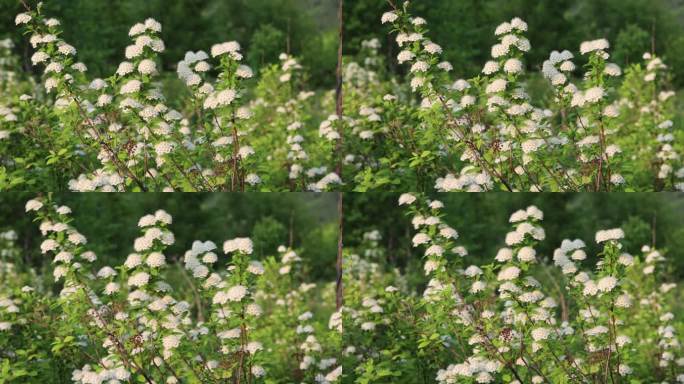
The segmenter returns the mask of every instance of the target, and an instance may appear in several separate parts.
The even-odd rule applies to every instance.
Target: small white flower
[[[601,100],[604,96],[605,91],[602,87],[598,86],[599,87],[593,87],[586,90],[584,94],[584,98],[585,102],[591,103],[595,103]]]
[[[120,63],[116,72],[116,74],[120,76],[124,76],[133,72],[134,68],[133,64],[129,62],[124,62]]]
[[[620,376],[626,376],[632,374],[633,371],[631,367],[625,364],[620,364],[618,368],[618,369]]]
[[[166,264],[165,257],[162,253],[158,252],[154,252],[149,255],[148,256],[146,260],[146,264],[153,268],[157,268]]]
[[[122,94],[130,94],[135,93],[140,91],[141,86],[141,82],[137,80],[130,80],[121,87],[120,92]]]
[[[150,278],[149,274],[145,272],[139,272],[129,278],[128,282],[128,286],[139,287],[146,285],[149,281],[149,277]]]
[[[425,275],[428,275],[439,268],[439,262],[438,262],[434,260],[427,260],[424,265],[424,269]]]
[[[231,240],[227,240],[223,245],[223,249],[225,254],[231,253],[237,251],[247,254],[251,254],[253,251],[253,244],[250,238],[236,238]]]
[[[105,266],[98,271],[97,276],[99,278],[104,278],[104,279],[112,277],[117,275],[117,272],[112,268],[108,266]]]
[[[416,247],[420,245],[428,243],[431,239],[430,238],[427,234],[423,233],[418,233],[413,237],[412,242],[414,247]]]
[[[475,277],[480,275],[484,272],[478,267],[473,265],[471,266],[470,266],[464,271],[464,275],[468,277]]]
[[[119,284],[118,284],[114,282],[111,282],[107,284],[104,289],[104,293],[107,295],[111,295],[119,291],[120,287]]]
[[[405,50],[403,51],[402,51],[398,54],[397,59],[399,63],[400,64],[404,63],[404,62],[412,60],[415,56],[411,51]]]
[[[548,339],[551,334],[551,331],[547,328],[537,328],[533,330],[532,330],[531,334],[532,338],[536,341],[540,341]]]
[[[409,193],[403,193],[405,194],[400,195],[398,203],[400,206],[403,205],[410,205],[414,202],[416,201],[416,197],[413,195]]]
[[[58,248],[60,244],[56,241],[52,239],[47,239],[42,242],[40,247],[41,249],[41,253],[46,253],[50,251],[52,251]]]
[[[236,301],[234,302],[240,301],[247,295],[248,291],[246,287],[241,285],[230,287],[226,293],[226,296],[227,300],[232,301]]]
[[[580,46],[580,51],[582,55],[595,51],[603,51],[607,50],[610,46],[609,42],[605,39],[599,39],[597,40],[582,42]]]
[[[605,69],[604,68],[604,73],[609,76],[613,76],[614,77],[619,76],[623,73],[622,72],[620,68],[617,64],[613,63],[607,63]]]
[[[500,68],[498,63],[495,61],[488,61],[484,66],[482,72],[486,75],[490,75],[497,72]]]
[[[381,23],[383,24],[388,23],[392,23],[398,19],[398,15],[396,13],[392,12],[386,12],[382,15],[381,19]]]
[[[536,251],[532,248],[527,246],[522,248],[518,251],[517,258],[522,262],[532,262],[536,261]]]
[[[598,292],[599,290],[597,285],[593,280],[589,280],[584,283],[583,295],[588,296],[595,296]]]
[[[428,256],[433,255],[440,256],[443,254],[444,250],[441,246],[435,244],[429,247],[428,248],[425,252],[425,255]]]
[[[504,79],[496,79],[490,83],[486,88],[486,93],[491,94],[501,92],[505,90],[507,86],[507,81]]]
[[[365,322],[361,324],[361,329],[365,331],[371,331],[375,329],[375,323],[373,322]]]
[[[503,263],[512,260],[513,255],[513,251],[509,248],[501,248],[497,253],[496,257],[495,258],[498,262]]]
[[[264,267],[262,263],[258,261],[251,261],[248,267],[247,266],[247,271],[253,274],[258,275],[262,275],[265,271]]]
[[[507,281],[517,279],[520,273],[520,269],[514,266],[510,266],[501,271],[498,275],[497,278],[498,281]]]
[[[49,59],[49,55],[47,53],[40,51],[38,51],[33,54],[31,58],[33,65],[37,65],[38,64],[46,61]]]
[[[25,13],[19,13],[15,18],[15,25],[25,24],[29,23],[32,19],[32,18],[29,14]]]
[[[169,350],[177,348],[180,344],[180,336],[176,335],[170,335],[163,337],[162,342],[162,343],[165,350]]]
[[[43,206],[43,203],[38,200],[32,199],[27,202],[25,206],[25,211],[27,212],[40,210]]]
[[[517,74],[521,72],[522,72],[523,66],[522,62],[520,60],[513,58],[511,58],[506,61],[503,68],[506,73],[513,74]]]
[[[240,44],[234,41],[230,42],[226,42],[221,44],[212,45],[211,52],[212,57],[215,57],[226,54],[234,54],[239,52],[240,48]]]
[[[147,59],[145,59],[140,62],[138,66],[138,70],[141,74],[148,75],[152,74],[156,72],[156,64],[153,60]]]
[[[606,293],[611,291],[615,288],[617,284],[617,280],[615,277],[611,276],[607,276],[602,278],[598,281],[597,288],[601,291]]]
[[[260,342],[252,341],[246,346],[246,350],[249,351],[250,354],[254,354],[259,351],[264,349],[261,343]]]
[[[619,227],[614,229],[604,230],[599,230],[596,234],[595,239],[596,243],[606,242],[604,241],[618,240],[624,238],[624,232]]]
[[[458,236],[458,232],[454,229],[450,227],[445,226],[445,227],[440,228],[440,235],[445,238],[450,239],[457,239],[459,235]]]
[[[262,366],[258,365],[253,365],[251,369],[251,372],[253,376],[259,378],[265,376],[266,372],[264,368]]]

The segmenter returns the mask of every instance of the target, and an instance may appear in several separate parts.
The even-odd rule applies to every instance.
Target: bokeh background
[[[684,1],[680,0],[463,0],[455,1],[433,0],[417,0],[411,2],[412,14],[427,19],[430,38],[444,48],[444,55],[454,66],[457,76],[475,76],[490,57],[490,47],[497,41],[493,31],[501,22],[508,21],[514,17],[520,17],[528,23],[529,29],[527,35],[532,45],[532,49],[526,59],[529,69],[539,69],[552,50],[568,50],[578,52],[581,41],[606,38],[610,41],[612,60],[622,66],[640,61],[643,53],[655,49],[674,69],[678,86],[684,85]],[[347,54],[355,54],[363,39],[377,37],[382,42],[388,57],[396,57],[398,48],[389,34],[391,27],[379,25],[379,15],[388,10],[387,0],[352,0],[345,3],[348,8],[345,25],[348,42],[346,49]],[[390,65],[397,60],[389,60]]]
[[[243,46],[246,63],[255,69],[262,68],[265,64],[278,62],[279,53],[290,52],[298,56],[300,60],[311,71],[312,81],[318,86],[335,84],[334,71],[337,58],[337,32],[335,0],[46,0],[44,4],[44,13],[60,20],[64,29],[64,38],[78,49],[78,58],[87,65],[92,75],[100,77],[110,76],[122,60],[125,47],[131,43],[127,33],[131,26],[151,16],[163,24],[162,37],[166,44],[167,51],[162,55],[165,69],[175,71],[177,62],[181,60],[187,51],[210,50],[211,45],[221,42],[235,40]],[[24,9],[18,0],[0,0],[0,38],[11,37],[17,45],[16,52],[22,56],[25,70],[29,70],[31,51],[26,38],[21,36],[14,24],[14,16]],[[33,6],[38,3],[34,0],[26,0]]]
[[[79,49],[79,56],[96,76],[109,76],[123,58],[123,50],[129,43],[127,32],[131,25],[152,16],[164,25],[162,36],[167,44],[167,51],[164,55],[164,66],[172,70],[187,50],[208,50],[212,44],[230,40],[238,40],[245,47],[246,61],[254,68],[261,68],[264,64],[276,62],[279,54],[287,51],[298,56],[311,73],[310,81],[314,87],[333,87],[337,47],[337,0],[46,0],[45,12],[62,20],[66,39]],[[603,37],[609,39],[612,45],[613,60],[621,65],[640,61],[642,53],[654,49],[674,69],[677,86],[684,86],[684,0],[417,0],[412,3],[413,13],[428,19],[431,39],[444,47],[446,58],[454,64],[456,75],[464,77],[477,74],[489,55],[489,49],[495,41],[493,33],[498,24],[518,15],[529,23],[529,37],[533,47],[527,64],[538,69],[552,50],[569,49],[576,53],[581,41]],[[345,55],[355,55],[363,39],[378,38],[382,43],[390,71],[400,71],[394,60],[397,48],[392,39],[389,27],[380,25],[380,16],[390,8],[386,0],[346,0],[345,5]],[[0,0],[0,38],[11,37],[17,44],[16,50],[23,58],[25,69],[30,69],[30,47],[14,26],[14,16],[23,9],[18,0]]]
[[[163,208],[173,216],[173,223],[170,227],[177,241],[165,254],[169,260],[182,260],[185,251],[190,249],[194,240],[213,240],[220,249],[224,241],[237,237],[250,237],[254,243],[254,257],[260,259],[277,255],[278,245],[292,245],[302,257],[309,281],[331,281],[336,276],[335,265],[338,236],[337,194],[287,193],[238,193],[108,194],[53,193],[52,198],[56,203],[70,206],[74,220],[71,224],[88,238],[88,248],[99,256],[95,266],[120,265],[133,250],[133,240],[142,234],[137,226],[139,217]],[[16,262],[18,268],[34,268],[42,278],[51,279],[51,258],[41,254],[39,246],[42,240],[34,215],[24,213],[24,204],[36,194],[7,192],[0,194],[0,232],[12,229],[17,232],[21,256]]]
[[[595,263],[599,248],[593,239],[597,230],[620,227],[625,231],[624,250],[634,255],[639,255],[642,245],[653,245],[664,250],[670,264],[672,277],[679,281],[684,280],[684,193],[547,193],[543,194],[525,193],[492,193],[476,194],[455,193],[451,194],[436,194],[430,197],[444,202],[445,222],[458,231],[460,236],[457,243],[466,247],[469,252],[469,264],[486,264],[492,261],[499,248],[503,247],[506,233],[512,229],[508,218],[515,211],[534,204],[544,212],[543,226],[546,232],[546,238],[537,249],[539,257],[550,261],[554,251],[564,239],[582,239],[587,245],[588,263]],[[411,239],[415,233],[405,207],[397,206],[399,194],[390,193],[345,194],[345,245],[352,249],[361,246],[364,232],[378,230],[383,237],[381,243],[387,250],[384,262],[416,276],[417,284],[425,279],[422,272],[422,249],[412,247]]]

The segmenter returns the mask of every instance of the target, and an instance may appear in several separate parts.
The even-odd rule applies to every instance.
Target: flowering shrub
[[[121,265],[93,268],[98,258],[88,247],[88,241],[72,224],[69,207],[55,205],[48,197],[27,202],[25,211],[35,213],[44,239],[40,246],[41,252],[52,258],[54,286],[61,288],[57,297],[51,294],[53,283],[46,287],[30,285],[30,275],[18,274],[9,260],[16,259],[17,250],[11,245],[17,236],[12,232],[2,234],[2,262],[0,270],[0,342],[1,382],[25,382],[29,378],[54,378],[61,381],[69,377],[77,384],[132,382],[159,383],[282,383],[295,381],[305,383],[333,383],[338,381],[342,369],[337,357],[341,334],[335,320],[334,295],[333,284],[323,287],[303,281],[301,260],[294,250],[281,247],[279,257],[271,257],[264,263],[252,259],[253,246],[250,238],[236,238],[224,242],[221,250],[213,241],[195,241],[181,260],[170,260],[164,250],[175,242],[171,216],[163,210],[142,217],[138,223],[141,234],[133,243],[133,251]],[[220,253],[230,256],[227,266]],[[185,283],[180,286],[173,281],[182,278]]]
[[[51,182],[60,188],[82,191],[161,191],[323,190],[340,182],[339,177],[327,169],[335,163],[329,144],[303,143],[313,138],[312,131],[301,129],[310,118],[314,93],[303,89],[301,67],[294,58],[283,54],[280,68],[267,68],[255,89],[256,99],[250,100],[255,72],[243,64],[240,43],[232,41],[213,45],[208,55],[205,51],[188,52],[177,67],[177,75],[187,88],[187,95],[179,97],[180,111],[168,106],[159,80],[162,70],[160,55],[166,48],[160,37],[162,25],[151,18],[135,25],[128,31],[132,41],[125,51],[126,60],[120,64],[115,74],[106,79],[87,79],[85,65],[76,61],[76,49],[62,39],[59,20],[43,17],[40,2],[36,8],[16,16],[15,23],[25,29],[35,50],[31,60],[34,65],[44,67],[43,83],[46,94],[37,91],[42,103],[30,103],[34,96],[12,92],[3,111],[3,124],[9,124],[9,129],[3,131],[2,140],[15,139],[25,146],[10,143],[3,165],[5,175],[4,188],[37,183],[27,177],[46,178],[37,174],[45,168],[65,168]],[[28,152],[37,154],[35,163],[20,169],[17,161],[21,149],[32,144],[38,147]],[[36,126],[30,131],[20,127],[30,121]]]
[[[681,189],[683,185],[676,179],[682,177],[672,122],[672,92],[667,90],[667,78],[664,63],[651,54],[644,55],[649,70],[643,71],[638,64],[630,67],[622,88],[617,79],[623,72],[616,64],[608,62],[610,43],[603,39],[581,43],[580,52],[586,63],[582,80],[573,84],[572,74],[577,72],[571,51],[552,52],[542,66],[542,73],[553,89],[553,96],[546,98],[541,106],[535,106],[527,91],[524,58],[532,46],[525,36],[527,24],[519,18],[500,24],[495,31],[498,41],[491,49],[491,60],[484,64],[482,74],[472,79],[451,80],[449,74],[453,69],[449,63],[440,60],[442,48],[427,37],[426,20],[410,15],[408,1],[401,6],[391,3],[394,9],[382,16],[381,23],[392,23],[399,49],[398,62],[410,65],[408,76],[411,88],[422,100],[417,110],[419,118],[408,124],[420,125],[423,136],[431,139],[431,146],[423,145],[412,153],[422,158],[413,165],[421,165],[427,157],[430,167],[439,164],[443,176],[436,179],[433,187],[442,191],[466,190],[470,191],[493,190],[528,191]],[[635,153],[643,154],[642,160],[635,160]],[[407,121],[395,120],[394,124],[403,125]]]
[[[542,225],[545,214],[533,205],[510,215],[511,230],[505,235],[505,244],[489,264],[471,266],[467,250],[458,243],[458,232],[447,224],[448,218],[441,213],[443,203],[411,194],[403,194],[398,203],[408,208],[415,231],[413,246],[424,250],[423,271],[429,280],[420,297],[406,288],[407,277],[374,261],[372,256],[348,258],[345,310],[344,358],[358,382],[521,383],[553,383],[684,382],[684,349],[678,335],[684,327],[672,314],[674,285],[666,281],[666,259],[662,250],[644,246],[639,255],[630,255],[622,250],[623,231],[619,228],[597,231],[594,241],[602,246],[596,268],[586,264],[585,242],[580,239],[567,239],[546,259],[537,254],[536,247],[547,237]]]
[[[518,17],[495,28],[496,42],[480,74],[470,79],[455,79],[453,65],[441,59],[442,47],[430,39],[425,18],[411,16],[409,2],[390,1],[391,9],[380,17],[380,23],[392,25],[400,52],[395,60],[407,68],[407,80],[388,75],[377,38],[362,43],[359,57],[344,60],[343,115],[337,116],[334,93],[306,90],[306,71],[293,56],[282,54],[279,65],[268,66],[257,73],[243,64],[240,43],[233,41],[213,45],[209,51],[189,51],[177,67],[177,76],[186,90],[172,97],[175,109],[170,106],[161,87],[163,42],[160,38],[161,24],[151,18],[130,28],[131,42],[116,73],[105,79],[88,79],[85,65],[76,61],[77,50],[62,39],[59,21],[43,16],[40,5],[16,16],[15,23],[26,32],[35,51],[31,60],[43,69],[42,87],[33,91],[29,81],[2,74],[15,83],[0,101],[0,143],[4,150],[0,188],[8,189],[48,182],[56,189],[117,191],[182,190],[186,191],[303,190],[371,190],[375,189],[461,191],[585,191],[684,190],[684,169],[681,159],[682,134],[675,123],[675,98],[666,64],[653,53],[644,54],[644,61],[622,69],[610,60],[610,43],[604,38],[581,43],[578,54],[569,50],[553,51],[544,63],[525,63],[533,44],[526,38],[527,24]],[[544,78],[548,88],[543,97],[530,93],[530,80]],[[17,72],[16,59],[2,59],[0,73]],[[526,72],[526,68],[541,66],[540,76]],[[7,57],[8,50],[0,50],[0,56]]]

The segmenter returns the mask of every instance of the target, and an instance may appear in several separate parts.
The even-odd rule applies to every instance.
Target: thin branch
[[[339,311],[342,306],[344,301],[343,298],[343,227],[344,219],[343,215],[344,211],[343,200],[343,194],[341,191],[338,196],[338,242],[337,255],[336,268],[337,272],[336,293],[336,309]]]
[[[343,158],[342,147],[343,149],[343,127],[344,123],[342,118],[343,114],[343,77],[342,73],[343,67],[344,19],[343,10],[344,0],[338,0],[338,17],[339,27],[338,31],[339,35],[339,39],[336,76],[337,80],[336,89],[336,114],[338,117],[338,128],[339,138],[336,144],[336,152],[338,159],[336,170],[337,175],[341,178]]]

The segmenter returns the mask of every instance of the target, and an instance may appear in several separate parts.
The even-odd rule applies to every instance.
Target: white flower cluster
[[[598,40],[586,41],[581,43],[580,48],[580,54],[584,55],[595,52],[601,56],[605,59],[609,57],[606,52],[610,47],[609,42],[605,39],[596,39]]]
[[[281,255],[281,262],[282,266],[279,268],[278,273],[282,275],[287,275],[292,271],[292,267],[297,263],[301,262],[301,259],[294,250],[289,249],[284,246],[279,246],[278,251]]]
[[[675,190],[684,191],[684,168],[675,171],[676,164],[680,163],[681,157],[675,146],[674,124],[671,115],[665,113],[665,106],[670,102],[675,92],[659,87],[658,81],[664,77],[668,68],[660,58],[650,53],[646,53],[642,56],[646,63],[643,73],[643,84],[647,89],[646,93],[651,100],[640,108],[640,113],[644,122],[656,121],[657,125],[655,131],[649,139],[653,140],[650,146],[652,150],[657,151],[656,156],[660,163],[657,174],[657,178],[664,182],[673,176],[678,179],[673,186]],[[623,99],[620,103],[628,110],[637,106],[631,100]],[[642,129],[648,130],[646,125]]]
[[[53,264],[55,264],[53,275],[55,281],[66,279],[60,295],[67,296],[73,293],[82,286],[82,282],[92,279],[92,275],[84,272],[84,263],[93,263],[97,258],[94,252],[84,250],[82,246],[87,244],[87,238],[69,224],[71,209],[66,206],[50,206],[37,199],[27,201],[25,208],[26,212],[35,211],[42,220],[39,229],[45,238],[40,245],[41,253],[54,253]]]
[[[598,243],[609,241],[614,241],[622,239],[625,235],[623,230],[619,228],[613,228],[615,229],[601,230],[597,231],[595,237],[595,241]]]
[[[555,265],[561,268],[563,274],[572,275],[578,272],[578,268],[575,263],[585,260],[588,257],[583,249],[586,245],[582,240],[578,239],[572,240],[564,239],[561,244],[560,248],[557,248],[554,252],[553,258]]]
[[[322,122],[319,127],[319,136],[331,141],[339,140],[341,137],[336,127],[339,123],[340,117],[336,115],[329,115],[327,119]]]
[[[425,258],[424,269],[425,275],[431,277],[424,295],[427,300],[438,299],[441,291],[451,288],[444,278],[447,270],[447,258],[444,256],[448,253],[464,258],[468,253],[464,246],[455,246],[454,242],[459,237],[458,232],[440,219],[440,211],[445,205],[437,199],[426,203],[424,207],[419,205],[415,207],[412,223],[415,229],[419,231],[414,236],[412,240],[414,247],[421,246],[425,248]],[[410,194],[405,194],[399,197],[399,205],[409,204],[414,205],[416,197]]]
[[[19,305],[21,304],[21,299],[13,299],[10,297],[6,297],[0,296],[0,332],[10,331],[13,325],[13,318],[17,316],[20,311]],[[3,268],[6,266],[0,264],[0,267]],[[0,272],[0,276],[2,276],[3,272]]]
[[[41,24],[28,13],[23,13],[16,16],[15,21],[16,25],[26,24],[30,24],[34,27],[32,31],[33,33],[29,40],[32,46],[36,51],[31,58],[32,65],[45,64],[44,72],[45,78],[44,86],[47,92],[51,92],[56,89],[63,85],[69,85],[73,83],[75,74],[87,71],[87,67],[83,63],[77,62],[73,58],[76,54],[76,49],[65,41],[58,37],[58,32],[53,28],[61,24],[57,19],[52,19],[42,20]],[[72,94],[63,87],[61,87],[60,92],[57,96],[60,103],[70,103],[72,99]]]
[[[499,43],[494,45],[491,50],[491,56],[496,59],[510,53],[511,48],[515,48],[521,52],[528,52],[531,46],[528,40],[522,36],[522,33],[526,32],[528,28],[526,23],[521,19],[516,17],[509,22],[504,22],[497,27],[495,33],[499,38]]]
[[[461,171],[461,173],[458,177],[452,174],[448,174],[442,178],[438,178],[435,182],[435,189],[440,192],[466,191],[467,192],[483,192],[491,189],[493,185],[493,181],[490,175],[486,172],[474,172],[475,168],[471,166],[466,166]],[[466,154],[468,153],[466,150],[463,159],[470,159]]]
[[[119,192],[124,191],[124,178],[115,171],[110,171],[103,169],[98,169],[90,175],[81,174],[77,179],[73,179],[69,181],[69,188],[71,191],[86,192],[98,191],[105,192]]]
[[[470,357],[466,362],[458,364],[449,365],[446,369],[442,369],[437,372],[436,381],[441,384],[454,384],[462,382],[463,378],[472,378],[478,383],[491,383],[495,382],[497,373],[501,370],[502,366],[500,362],[479,357]]]
[[[571,61],[574,57],[570,51],[566,50],[560,52],[552,51],[548,60],[544,61],[542,68],[542,74],[556,87],[561,87],[565,86],[568,80],[568,75],[575,71],[576,65]],[[574,93],[573,89],[570,93]],[[568,87],[575,87],[571,85]]]
[[[287,153],[284,161],[289,170],[288,179],[295,182],[302,177],[306,183],[307,172],[305,168],[310,156],[304,148],[305,135],[299,132],[305,125],[302,107],[302,102],[310,98],[314,93],[301,90],[298,94],[296,90],[298,84],[299,76],[302,67],[294,57],[283,52],[279,57],[280,63],[279,70],[273,74],[282,85],[283,97],[272,100],[259,100],[265,109],[274,109],[282,120],[279,125],[283,126],[287,132],[287,136],[285,140],[286,148],[281,150]]]
[[[227,254],[235,252],[240,252],[246,254],[251,254],[253,251],[253,244],[250,238],[236,238],[234,239],[225,241],[223,245],[223,251]]]
[[[178,63],[177,68],[178,77],[189,87],[196,87],[199,94],[207,94],[213,91],[213,86],[209,83],[203,83],[202,75],[211,69],[211,65],[206,61],[210,57],[203,51],[199,51],[195,52],[189,51],[185,55],[183,60]]]
[[[106,359],[103,363],[104,366],[102,370],[96,370],[90,365],[84,365],[81,369],[77,369],[72,372],[72,379],[74,383],[81,384],[98,384],[112,382],[121,382],[130,380],[131,374],[122,363],[117,362],[112,359]]]
[[[232,59],[238,61],[242,61],[242,56],[240,52],[241,47],[239,43],[234,41],[229,42],[225,42],[220,44],[216,44],[211,47],[211,53],[212,57],[216,57],[226,55]]]
[[[403,31],[398,34],[396,38],[397,45],[402,49],[396,58],[399,64],[407,63],[411,64],[410,71],[412,75],[410,84],[413,91],[422,90],[428,93],[432,90],[433,86],[429,80],[428,72],[433,70],[431,63],[437,61],[436,69],[445,72],[449,72],[453,70],[452,64],[446,61],[441,61],[440,56],[443,51],[442,47],[428,39],[423,35],[424,27],[427,23],[425,19],[418,17],[413,17],[408,19],[409,22],[399,28],[398,23],[402,19],[397,12],[386,12],[381,18],[382,24],[391,23]],[[434,95],[428,95],[424,94],[426,97],[422,104],[431,104],[435,100]]]
[[[184,262],[185,268],[191,272],[193,277],[198,279],[207,278],[203,285],[206,288],[213,286],[217,286],[221,280],[217,274],[213,274],[209,276],[210,270],[210,266],[218,261],[218,256],[213,251],[218,247],[211,241],[207,241],[203,242],[199,241],[195,241],[192,245],[192,249],[186,252],[184,256]]]
[[[331,172],[326,174],[321,179],[314,183],[308,185],[308,190],[314,192],[322,192],[326,191],[333,185],[341,185],[343,184],[342,180],[339,175],[335,172]]]
[[[226,89],[214,92],[208,95],[205,100],[203,105],[205,109],[215,109],[230,106],[233,102],[238,96],[237,92],[232,89]]]

